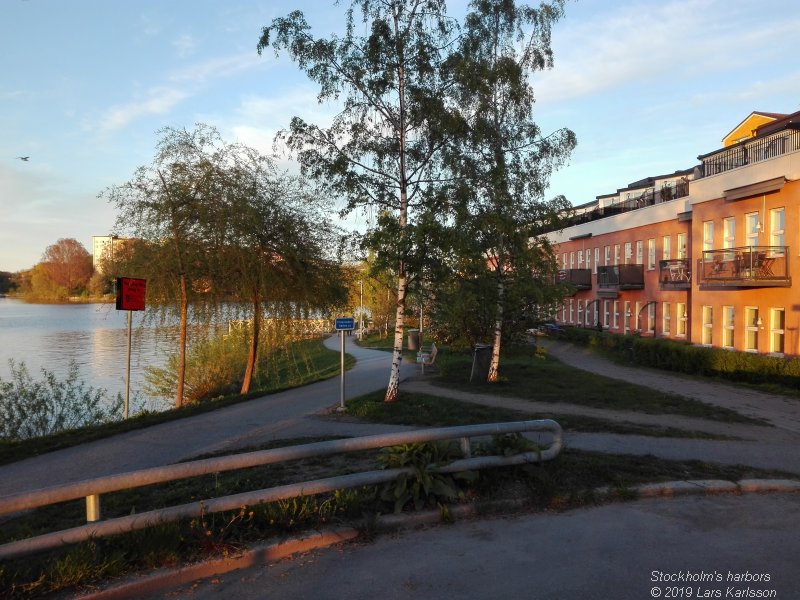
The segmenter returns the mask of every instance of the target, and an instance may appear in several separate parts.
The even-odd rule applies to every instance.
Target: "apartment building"
[[[615,333],[636,333],[743,351],[784,355],[800,355],[800,294],[792,288],[792,281],[800,283],[800,115],[753,112],[724,137],[722,148],[698,157],[700,163],[692,168],[643,179],[577,208],[568,228],[547,235],[555,245],[561,268],[559,275],[573,290],[555,316],[561,324],[599,328]]]
[[[92,236],[92,260],[94,269],[99,272],[103,272],[104,267],[103,262],[109,260],[113,261],[115,252],[119,251],[129,239],[111,235],[103,236]]]

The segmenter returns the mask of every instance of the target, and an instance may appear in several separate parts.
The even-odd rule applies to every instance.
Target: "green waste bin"
[[[479,381],[486,381],[488,376],[491,363],[492,351],[492,345],[486,344],[475,344],[473,352],[473,357],[472,368],[470,378],[470,382]]]
[[[413,351],[420,351],[420,333],[419,329],[408,329],[408,350]]]

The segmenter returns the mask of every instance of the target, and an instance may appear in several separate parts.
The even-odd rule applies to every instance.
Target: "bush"
[[[124,402],[121,393],[111,398],[106,390],[88,387],[78,379],[78,368],[76,362],[71,361],[65,380],[59,380],[53,372],[42,368],[42,380],[34,381],[24,363],[17,363],[11,359],[10,363],[11,379],[7,381],[0,378],[0,438],[8,440],[19,440],[48,435],[59,431],[118,420],[121,416]]]
[[[774,384],[795,388],[800,384],[800,358],[786,358],[697,346],[684,342],[631,335],[620,335],[579,328],[566,328],[564,336],[568,341],[597,348],[638,365],[691,374],[724,378],[729,380],[757,384]]]

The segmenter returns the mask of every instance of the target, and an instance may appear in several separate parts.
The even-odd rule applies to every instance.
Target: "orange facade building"
[[[722,149],[697,157],[701,164],[691,169],[644,179],[577,208],[569,227],[547,235],[555,246],[561,268],[560,278],[570,284],[575,293],[567,298],[555,317],[561,324],[599,328],[615,333],[636,333],[749,352],[800,356],[800,294],[792,285],[800,286],[800,112],[789,115],[755,112],[724,137]]]

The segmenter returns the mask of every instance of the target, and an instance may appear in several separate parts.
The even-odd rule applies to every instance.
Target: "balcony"
[[[571,285],[577,291],[588,290],[592,290],[592,273],[590,269],[569,269],[564,272],[563,281]]]
[[[597,282],[599,290],[623,290],[644,289],[644,267],[640,264],[627,264],[623,265],[597,266]]]
[[[741,247],[704,251],[698,262],[699,284],[708,287],[791,287],[791,279],[789,272],[789,246],[746,246]]]
[[[668,259],[659,261],[659,281],[662,289],[691,289],[691,278],[690,263],[689,259],[682,258],[680,259]]]
[[[643,191],[635,196],[607,206],[600,207],[575,215],[568,220],[564,227],[573,226],[624,213],[680,198],[689,196],[689,180],[678,181],[674,186],[665,186],[658,190],[651,188]]]
[[[706,177],[718,174],[750,164],[775,158],[800,149],[800,131],[794,130],[787,130],[771,136],[743,142],[699,157],[702,161],[700,177]]]

